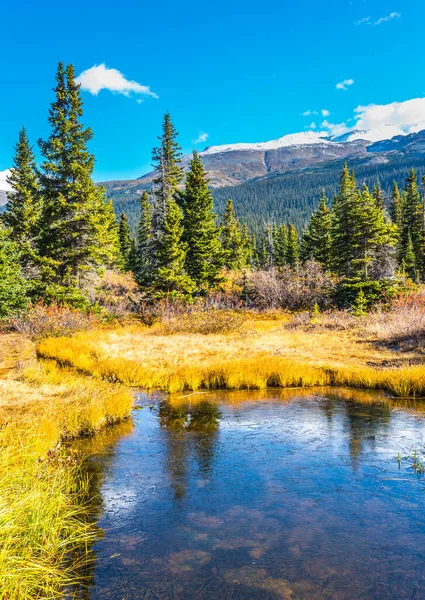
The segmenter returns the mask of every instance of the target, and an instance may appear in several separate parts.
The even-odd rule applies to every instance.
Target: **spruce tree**
[[[412,240],[410,233],[408,233],[407,242],[405,247],[401,264],[402,272],[409,277],[414,281],[418,280],[417,279],[416,259],[413,245]]]
[[[286,256],[286,261],[292,268],[296,268],[298,264],[299,250],[299,241],[298,234],[296,230],[294,225],[290,224],[288,230],[288,242]]]
[[[259,263],[262,269],[272,269],[274,266],[274,239],[276,235],[275,227],[272,228],[268,223],[264,228],[262,236],[260,241],[259,254]]]
[[[310,259],[314,259],[322,265],[325,270],[329,269],[331,265],[332,238],[331,234],[332,228],[332,214],[327,205],[327,200],[324,189],[322,192],[318,207],[312,215],[309,223],[303,235],[300,252],[300,259],[304,262]]]
[[[0,221],[0,319],[4,318],[24,308],[28,302],[26,295],[28,286],[21,269],[19,252],[17,243],[10,238],[5,228]]]
[[[39,272],[39,259],[37,251],[37,245],[40,232],[42,203],[36,167],[35,157],[29,142],[25,128],[20,131],[18,142],[15,147],[15,154],[8,182],[12,187],[12,192],[8,194],[7,211],[4,215],[3,221],[9,229],[12,239],[18,244],[20,251],[20,262],[25,277],[33,283]]]
[[[244,243],[242,228],[240,223],[235,214],[232,200],[229,199],[226,204],[224,212],[222,216],[221,239],[224,255],[224,265],[231,270],[240,270],[247,266],[248,262],[246,242]]]
[[[209,181],[198,152],[194,151],[186,178],[186,187],[181,196],[184,216],[183,221],[184,233],[183,238],[188,247],[185,266],[187,272],[201,292],[215,287],[220,280],[220,271],[223,264],[223,253],[220,240],[220,233],[216,223],[216,219],[213,209],[214,200],[208,185]]]
[[[373,197],[378,208],[383,211],[385,210],[385,206],[386,202],[385,195],[383,191],[379,179],[378,181],[374,186],[372,192],[372,197]]]
[[[137,233],[135,256],[135,263],[134,270],[135,278],[139,286],[143,289],[152,285],[152,257],[151,240],[152,218],[152,212],[148,194],[145,190],[140,197],[140,215]]]
[[[125,213],[123,212],[120,217],[119,226],[119,234],[120,250],[122,258],[122,267],[125,272],[131,270],[131,265],[132,243],[131,239],[130,230],[127,218]]]
[[[245,223],[242,228],[242,242],[244,250],[245,262],[245,266],[253,266],[255,259],[255,255],[256,243],[249,231],[248,227]],[[224,253],[222,249],[222,260],[224,260]]]
[[[332,240],[331,258],[333,271],[340,276],[350,277],[352,269],[351,265],[353,258],[354,245],[353,240],[353,224],[357,214],[357,201],[358,197],[356,183],[354,175],[349,172],[348,165],[345,163],[340,179],[339,190],[333,201],[333,215],[331,236]]]
[[[177,133],[171,121],[170,114],[166,113],[163,123],[163,132],[159,139],[160,145],[153,150],[153,165],[157,174],[154,180],[151,192],[152,200],[152,221],[150,242],[152,285],[157,295],[170,295],[174,296],[191,294],[195,288],[194,283],[185,271],[187,245],[183,240],[182,212],[176,200],[178,196],[178,188],[184,177],[183,167],[181,161],[182,152],[177,142]]]
[[[274,233],[274,239],[275,261],[276,267],[283,267],[286,263],[287,259],[288,235],[288,229],[286,225],[283,224],[277,227]]]
[[[410,252],[409,245],[409,235],[410,237],[415,259],[415,271],[418,277],[422,277],[424,266],[424,209],[417,182],[416,171],[412,169],[407,179],[403,195],[403,206],[402,211],[403,217],[403,221],[401,233],[401,245],[400,260],[406,264],[412,259],[406,257],[406,253]]]
[[[84,302],[86,284],[103,266],[112,264],[116,260],[119,247],[118,234],[110,206],[106,201],[103,189],[96,186],[92,179],[94,159],[87,147],[93,133],[80,122],[83,112],[79,86],[75,82],[75,73],[72,65],[65,67],[59,62],[56,76],[55,99],[50,108],[49,117],[51,132],[48,140],[38,142],[44,159],[40,177],[44,202],[42,216],[43,228],[40,238],[40,251],[44,259],[44,274],[45,292],[47,296],[61,301]]]
[[[402,237],[403,227],[403,199],[398,187],[397,182],[394,182],[390,201],[390,216],[392,221],[397,227],[397,259],[400,265],[403,258],[403,241]]]

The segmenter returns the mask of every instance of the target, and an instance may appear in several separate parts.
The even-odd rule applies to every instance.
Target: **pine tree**
[[[259,263],[261,268],[266,269],[272,269],[274,266],[274,239],[276,234],[275,227],[272,228],[268,223],[264,228],[262,236],[260,241],[259,254]]]
[[[397,259],[400,265],[403,258],[403,242],[402,238],[403,224],[403,199],[400,193],[399,188],[396,182],[394,182],[392,192],[390,203],[390,216],[392,221],[397,227]]]
[[[290,224],[288,230],[288,241],[286,257],[286,261],[291,267],[296,268],[298,264],[299,250],[299,241],[298,234],[294,226],[295,225]]]
[[[198,152],[194,151],[186,178],[186,185],[185,190],[182,194],[183,218],[184,233],[183,238],[188,247],[185,266],[187,272],[202,292],[215,287],[220,280],[220,271],[223,264],[223,253],[220,240],[220,233],[215,221],[216,217],[213,211],[214,200],[208,185],[209,181]]]
[[[339,192],[334,201],[332,233],[332,262],[336,273],[341,276],[362,281],[369,278],[391,278],[394,271],[394,257],[397,238],[397,229],[395,225],[388,221],[384,211],[365,185],[361,191],[357,189],[354,175],[349,172],[346,164],[341,177]]]
[[[403,273],[416,282],[418,274],[416,267],[416,259],[412,239],[409,232],[408,234],[407,241],[402,260],[401,265]]]
[[[322,265],[325,270],[331,267],[332,238],[331,234],[332,228],[332,214],[327,205],[327,200],[324,189],[322,191],[318,207],[312,215],[310,222],[303,235],[300,252],[300,259],[304,262],[310,259],[314,259]]]
[[[132,245],[130,231],[127,218],[125,213],[123,212],[120,217],[119,228],[119,234],[120,250],[122,258],[122,267],[125,272],[131,270],[131,257]]]
[[[256,248],[255,238],[253,241],[253,237],[249,232],[248,226],[245,224],[242,228],[242,243],[244,250],[245,260],[246,266],[253,266],[255,259],[255,246]],[[222,260],[224,260],[224,253],[222,249]]]
[[[424,208],[421,199],[418,187],[416,173],[414,169],[412,169],[407,179],[403,197],[403,222],[401,232],[401,250],[400,255],[401,261],[407,264],[411,259],[406,257],[408,250],[410,253],[409,244],[409,236],[410,236],[415,259],[415,271],[420,278],[424,268]]]
[[[195,287],[193,282],[185,271],[187,245],[183,240],[182,211],[176,201],[179,184],[183,181],[184,173],[181,158],[182,152],[176,140],[177,133],[171,121],[170,114],[166,113],[163,123],[163,134],[159,137],[160,143],[159,147],[153,150],[153,161],[157,173],[151,193],[152,199],[152,219],[150,243],[152,285],[158,295],[184,295],[191,294]]]
[[[385,206],[386,202],[385,195],[383,191],[379,179],[378,181],[374,186],[372,192],[372,196],[374,199],[378,208],[383,211],[385,210]]]
[[[403,203],[402,199],[397,182],[394,181],[393,185],[391,198],[390,203],[390,215],[393,222],[397,225],[400,230],[402,229],[403,221]]]
[[[47,296],[70,302],[82,302],[85,296],[82,291],[91,277],[105,265],[112,264],[116,258],[119,246],[116,226],[113,221],[110,207],[106,202],[104,190],[96,186],[92,179],[94,158],[87,148],[93,133],[80,122],[83,112],[79,86],[75,82],[75,73],[72,65],[65,67],[59,62],[56,78],[55,99],[50,108],[49,119],[51,134],[46,141],[38,141],[44,159],[40,177],[44,202],[42,218],[43,228],[40,238],[40,251],[44,259],[44,279]]]
[[[331,258],[333,270],[340,276],[350,277],[351,273],[351,263],[353,259],[353,222],[356,217],[357,197],[357,192],[356,183],[354,175],[349,172],[348,165],[345,163],[340,179],[339,190],[333,201],[333,215],[331,235],[332,239]]]
[[[242,229],[240,223],[236,217],[234,212],[232,200],[229,199],[226,204],[225,210],[222,217],[221,238],[224,255],[224,265],[231,270],[240,270],[247,266],[247,255],[246,248],[243,241]]]
[[[7,211],[4,216],[4,222],[9,229],[12,239],[18,244],[20,251],[20,261],[23,272],[26,278],[34,281],[39,272],[39,259],[37,251],[37,244],[40,232],[41,223],[40,223],[42,204],[34,154],[30,145],[25,128],[21,129],[19,139],[15,147],[15,154],[8,182],[12,187],[13,192],[8,194]]]
[[[20,264],[20,258],[18,248],[18,244],[11,240],[4,226],[0,222],[0,319],[8,316],[24,308],[28,302],[26,295],[28,285],[23,275]]]
[[[149,287],[152,283],[152,264],[151,243],[152,213],[148,193],[144,191],[140,199],[140,217],[138,227],[136,244],[134,273],[136,281],[141,288]]]
[[[288,235],[288,229],[286,225],[283,224],[277,227],[274,233],[274,239],[275,261],[276,267],[283,267],[286,263],[287,259]]]

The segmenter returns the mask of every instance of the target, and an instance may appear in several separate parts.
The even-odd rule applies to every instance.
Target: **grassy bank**
[[[62,590],[79,579],[82,565],[89,559],[89,553],[81,552],[81,548],[88,548],[97,536],[96,527],[87,519],[89,508],[84,502],[88,484],[75,457],[66,446],[66,440],[93,433],[108,424],[128,416],[132,406],[132,395],[123,388],[61,370],[56,363],[38,364],[35,360],[34,345],[24,337],[13,335],[0,335],[0,564],[1,598],[5,600],[61,597]]]
[[[272,387],[344,386],[367,389],[384,389],[399,397],[425,396],[425,369],[422,365],[422,350],[417,347],[400,349],[382,341],[382,327],[375,316],[368,321],[340,315],[315,318],[300,324],[284,314],[262,315],[248,314],[233,327],[226,316],[228,329],[218,332],[217,322],[221,317],[218,311],[212,333],[207,333],[203,322],[197,330],[193,322],[200,324],[198,314],[187,319],[179,317],[175,323],[159,323],[149,327],[135,325],[109,331],[90,331],[77,334],[70,338],[51,338],[43,340],[38,347],[39,355],[104,380],[117,381],[129,386],[163,390],[172,393],[188,390],[211,389],[261,389]]]

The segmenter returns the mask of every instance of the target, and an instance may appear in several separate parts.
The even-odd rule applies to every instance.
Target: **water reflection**
[[[425,588],[423,536],[425,532],[424,483],[418,480],[407,463],[398,468],[397,455],[423,443],[424,410],[421,401],[397,402],[381,394],[336,390],[268,390],[264,391],[191,394],[159,400],[150,411],[147,404],[136,416],[135,427],[99,442],[95,439],[82,444],[94,457],[88,462],[94,474],[94,491],[101,492],[99,523],[106,535],[96,544],[97,562],[90,594],[85,590],[80,600],[160,598],[178,600],[284,599],[351,600],[356,597],[383,600],[423,597]]]
[[[178,400],[174,399],[173,403],[165,400],[158,402],[158,413],[160,426],[164,429],[163,435],[165,444],[167,457],[166,462],[171,484],[174,490],[174,498],[181,501],[184,497],[188,481],[187,472],[189,465],[189,456],[193,450],[197,459],[200,472],[206,477],[211,472],[220,418],[221,414],[216,404],[203,400],[191,404],[186,403],[184,399]],[[189,438],[183,433],[188,431],[196,433]]]

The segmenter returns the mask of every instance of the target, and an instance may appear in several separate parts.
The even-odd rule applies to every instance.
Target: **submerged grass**
[[[90,559],[89,548],[98,535],[95,525],[89,520],[90,508],[86,501],[89,482],[82,472],[79,462],[63,441],[96,432],[105,425],[128,417],[132,406],[132,397],[128,390],[112,384],[87,378],[70,371],[65,372],[54,362],[19,364],[23,354],[21,346],[29,346],[25,340],[17,336],[0,336],[0,346],[3,356],[0,374],[0,596],[3,600],[18,600],[32,598],[60,598],[66,587],[73,586],[80,578],[81,569]]]
[[[93,331],[77,334],[71,338],[47,338],[38,345],[38,352],[41,357],[53,359],[63,366],[71,366],[84,373],[103,379],[145,389],[158,389],[172,393],[188,390],[235,389],[263,389],[270,387],[344,386],[362,389],[382,389],[400,397],[425,396],[425,366],[408,363],[418,358],[413,354],[405,354],[400,360],[400,353],[364,340],[355,329],[335,332],[321,329],[305,332],[286,328],[287,316],[283,315],[280,321],[275,318],[268,320],[251,318],[241,333],[204,335],[190,331],[170,335],[160,324],[151,328],[132,326],[116,331]]]

